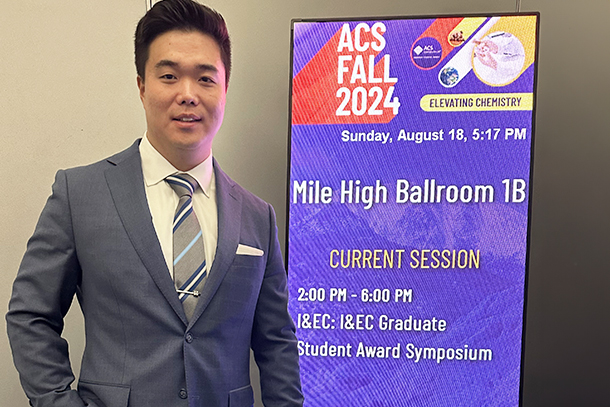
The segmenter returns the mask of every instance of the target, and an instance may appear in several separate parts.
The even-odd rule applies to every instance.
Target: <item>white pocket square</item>
[[[259,256],[263,256],[264,253],[263,250],[250,246],[239,244],[236,253],[236,255],[242,255]]]

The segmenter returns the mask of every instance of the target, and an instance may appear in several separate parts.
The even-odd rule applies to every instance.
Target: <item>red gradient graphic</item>
[[[335,34],[314,56],[293,79],[292,96],[292,124],[348,124],[387,123],[391,121],[395,115],[392,108],[384,108],[383,103],[390,87],[396,83],[364,83],[360,79],[350,84],[350,79],[354,70],[355,60],[358,55],[362,56],[364,63],[366,77],[383,78],[384,74],[384,59],[382,58],[374,65],[373,74],[369,72],[369,56],[376,56],[380,53],[369,46],[367,50],[362,52],[356,51],[351,52],[345,49],[338,53],[341,30],[338,30]],[[381,115],[374,115],[364,114],[359,116],[352,113],[348,116],[338,116],[337,111],[346,96],[341,95],[337,96],[337,91],[343,87],[349,88],[351,96],[356,88],[363,87],[368,95],[372,87],[379,87],[383,93],[379,106],[382,111]],[[351,55],[353,60],[343,63],[349,69],[343,76],[343,83],[338,83],[338,60],[340,55]],[[376,41],[370,32],[361,32],[361,43]],[[367,98],[366,103],[372,103],[375,98]],[[351,97],[347,106],[352,106]]]

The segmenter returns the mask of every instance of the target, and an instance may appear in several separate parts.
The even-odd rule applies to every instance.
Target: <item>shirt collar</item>
[[[164,180],[168,176],[180,172],[155,149],[150,142],[145,134],[140,144],[139,149],[141,157],[143,175],[146,186],[149,187],[157,184]],[[186,172],[196,179],[205,195],[209,197],[211,192],[213,177],[213,165],[212,152],[207,159],[192,169]]]

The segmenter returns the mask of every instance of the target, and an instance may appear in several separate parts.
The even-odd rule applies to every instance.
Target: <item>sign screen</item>
[[[290,154],[287,249],[290,299],[289,308],[297,328],[305,406],[519,406],[520,398],[525,289],[527,270],[530,190],[535,95],[538,15],[452,16],[371,20],[293,21]]]

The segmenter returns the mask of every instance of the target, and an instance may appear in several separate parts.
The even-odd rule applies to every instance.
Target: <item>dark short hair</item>
[[[225,69],[226,86],[228,86],[231,68],[231,45],[228,30],[221,14],[208,7],[191,0],[162,0],[154,5],[141,19],[137,26],[135,34],[135,61],[137,74],[143,79],[145,78],[145,66],[149,56],[150,45],[157,37],[169,31],[178,30],[187,32],[198,31],[212,37],[219,46],[221,58]]]

